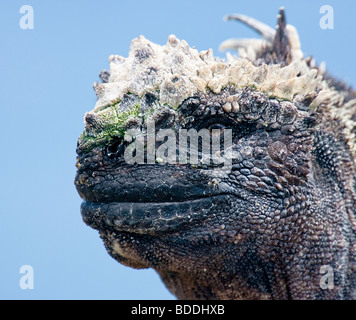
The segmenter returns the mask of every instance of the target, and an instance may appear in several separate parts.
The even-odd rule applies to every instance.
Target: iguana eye
[[[221,136],[223,135],[225,130],[228,129],[233,128],[237,125],[236,124],[234,120],[226,117],[220,116],[216,117],[211,117],[200,122],[196,128],[198,131],[202,129],[207,129],[211,136],[214,132],[216,135],[219,131]]]
[[[226,128],[227,127],[223,124],[219,123],[214,123],[210,125],[209,124],[208,128],[207,128],[211,136],[212,135],[223,136],[224,132],[224,131]]]
[[[209,125],[208,130],[211,131],[213,129],[218,129],[223,130],[227,127],[226,126],[220,123],[216,123]]]
[[[235,126],[237,124],[236,123],[233,119],[221,116],[219,117],[220,116],[216,117],[212,117],[204,120],[200,122],[199,126],[198,124],[199,130],[205,128],[209,130],[214,129],[224,129]]]

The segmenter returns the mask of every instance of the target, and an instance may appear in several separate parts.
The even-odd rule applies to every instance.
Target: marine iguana
[[[84,222],[99,232],[109,254],[120,263],[135,268],[154,268],[170,291],[179,299],[356,299],[356,142],[356,93],[341,82],[332,78],[309,57],[304,58],[296,29],[286,23],[285,14],[281,8],[276,29],[243,15],[233,15],[226,18],[244,22],[262,35],[263,39],[227,40],[221,45],[239,50],[239,57],[227,55],[227,61],[214,57],[211,49],[199,52],[171,34],[163,47],[140,37],[132,41],[128,59],[113,54],[109,59],[110,71],[101,71],[102,82],[93,84],[98,98],[94,110],[85,114],[85,129],[78,140],[75,185],[83,201],[81,211]],[[221,170],[214,162],[204,162],[200,145],[198,163],[173,163],[149,154],[149,148],[157,150],[168,140],[155,138],[149,147],[149,121],[155,124],[153,135],[167,128],[174,131],[206,128],[210,134],[231,131],[231,147],[219,153],[220,158],[231,161],[230,170]],[[134,140],[143,148],[144,163],[128,163],[125,159],[126,150]],[[145,138],[125,135],[131,129],[140,130]],[[131,158],[139,154],[139,149],[130,151]]]

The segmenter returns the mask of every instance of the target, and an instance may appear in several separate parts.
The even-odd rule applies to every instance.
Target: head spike
[[[245,24],[254,30],[262,36],[266,41],[271,42],[273,41],[275,34],[275,30],[269,26],[255,19],[245,15],[239,14],[233,14],[225,17],[224,20],[226,21],[230,20],[234,20],[239,21]]]
[[[262,50],[267,46],[267,42],[266,40],[258,39],[228,39],[221,43],[219,50],[223,51],[228,50],[237,50],[241,58],[248,58],[248,59],[253,61],[254,60],[260,55]]]
[[[283,7],[281,7],[277,16],[277,24],[275,36],[273,40],[272,53],[274,56],[275,63],[289,64],[292,60],[291,53],[291,49],[289,41],[286,21],[285,12]]]
[[[276,30],[257,20],[241,14],[226,15],[225,20],[234,20],[239,21],[249,26],[261,35],[265,39],[258,42],[256,38],[249,41],[245,39],[230,39],[222,43],[220,47],[221,50],[232,49],[237,50],[241,57],[247,58],[251,61],[258,65],[263,63],[268,64],[279,64],[282,66],[290,64],[295,59],[303,59],[303,54],[300,48],[299,36],[296,30],[293,26],[287,24],[284,8],[281,7],[277,16],[277,23]]]

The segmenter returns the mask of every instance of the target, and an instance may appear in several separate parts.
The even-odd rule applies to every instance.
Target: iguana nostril
[[[107,155],[111,158],[118,156],[123,153],[124,149],[124,146],[122,142],[122,139],[115,139],[107,148]]]

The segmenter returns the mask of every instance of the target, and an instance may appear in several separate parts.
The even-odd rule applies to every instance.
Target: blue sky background
[[[81,220],[80,209],[81,200],[74,187],[76,141],[83,128],[83,114],[93,109],[96,99],[91,84],[98,80],[99,70],[108,68],[108,58],[111,53],[127,56],[131,39],[142,34],[154,43],[165,44],[169,35],[174,34],[199,50],[212,48],[215,54],[224,57],[225,53],[218,52],[218,46],[223,40],[233,37],[255,37],[254,33],[241,24],[223,21],[223,16],[232,13],[243,13],[254,17],[272,26],[276,25],[276,15],[280,6],[286,7],[287,21],[298,28],[303,50],[306,55],[312,54],[318,62],[325,61],[328,71],[356,87],[356,26],[355,21],[356,1],[233,1],[223,0],[215,1],[169,0],[101,1],[2,0],[0,6],[0,169],[0,299],[174,299],[153,270],[136,270],[120,265],[108,255],[96,231],[86,226]],[[26,3],[34,8],[34,30],[22,30],[19,25],[20,7]],[[322,30],[319,25],[321,5],[332,5],[334,12],[334,30]],[[34,290],[22,290],[19,285],[21,265],[31,265],[34,270]]]

